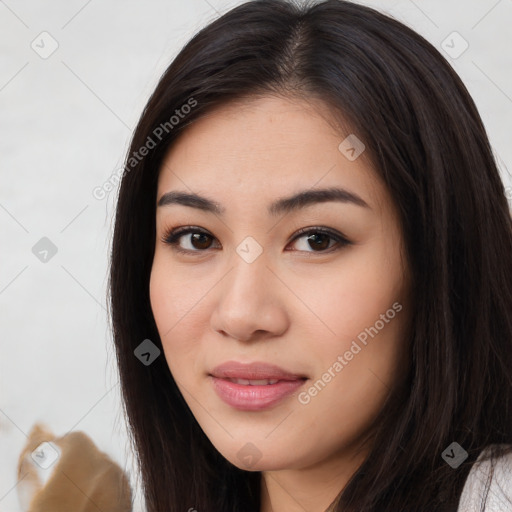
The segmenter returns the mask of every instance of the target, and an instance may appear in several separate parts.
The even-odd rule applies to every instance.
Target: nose
[[[267,259],[261,254],[255,261],[249,263],[238,257],[234,258],[234,266],[215,288],[217,293],[215,305],[211,317],[211,326],[215,331],[238,340],[245,341],[282,335],[288,329],[289,319],[285,305],[286,295],[286,288],[269,267]]]

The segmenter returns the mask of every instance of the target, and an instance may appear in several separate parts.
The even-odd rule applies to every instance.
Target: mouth
[[[208,374],[217,395],[226,403],[237,410],[252,411],[258,411],[271,408],[302,387],[308,378],[304,375],[291,372],[274,365],[258,362],[247,364],[230,361],[218,366]]]
[[[279,379],[266,379],[252,380],[237,378],[239,379],[224,379],[237,384],[243,385],[254,386],[271,385],[276,383],[279,382]]]

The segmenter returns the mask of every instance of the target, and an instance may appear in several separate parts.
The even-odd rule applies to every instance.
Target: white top
[[[512,452],[496,460],[492,480],[490,483],[484,512],[512,512]],[[490,475],[491,465],[491,461],[487,460],[483,462],[479,462],[483,455],[483,452],[473,465],[465,483],[459,503],[458,512],[480,512],[482,503],[484,499],[488,476]]]

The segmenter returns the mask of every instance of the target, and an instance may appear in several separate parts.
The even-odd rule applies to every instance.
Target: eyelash
[[[185,227],[173,228],[166,231],[160,240],[166,244],[171,246],[174,251],[187,255],[207,252],[210,248],[202,250],[190,250],[181,248],[178,243],[180,238],[187,234],[203,234],[215,239],[207,231],[195,226],[183,226]],[[319,251],[299,251],[299,252],[326,254],[337,251],[346,246],[352,245],[353,243],[337,232],[323,227],[310,227],[303,228],[295,233],[290,243],[294,242],[298,239],[306,235],[317,234],[322,234],[327,235],[338,243],[327,249]]]

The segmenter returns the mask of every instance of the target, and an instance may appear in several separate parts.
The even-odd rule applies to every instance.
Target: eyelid
[[[293,252],[306,253],[312,255],[316,254],[321,255],[329,254],[338,250],[346,246],[353,245],[351,241],[340,232],[331,228],[320,226],[309,226],[296,230],[287,245],[308,234],[318,233],[327,235],[336,242],[333,246],[326,250],[318,251],[295,251]],[[190,225],[186,225],[178,227],[166,229],[163,235],[160,239],[164,244],[171,245],[173,250],[186,254],[199,254],[208,252],[210,248],[203,250],[195,250],[183,249],[178,245],[178,241],[182,236],[193,233],[204,234],[217,241],[216,237],[206,230],[198,226]]]

